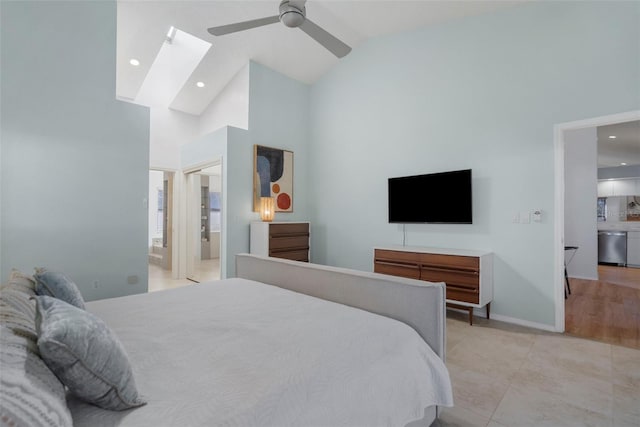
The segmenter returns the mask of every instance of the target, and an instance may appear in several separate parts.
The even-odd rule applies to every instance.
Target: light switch
[[[527,211],[525,211],[520,213],[520,223],[523,224],[528,224],[531,222],[530,217],[530,213]]]
[[[513,214],[512,221],[514,223],[519,223],[520,221],[520,214],[519,212],[515,212],[517,213]]]

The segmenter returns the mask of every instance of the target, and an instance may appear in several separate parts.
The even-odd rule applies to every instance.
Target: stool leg
[[[568,289],[568,294],[571,294],[570,285],[570,284],[567,271],[566,264],[565,267],[565,276],[566,286],[565,295]]]
[[[469,322],[472,327],[473,324],[473,308],[471,307],[470,306],[468,310],[469,316]]]
[[[486,308],[486,318],[489,319],[490,319],[490,306],[491,302],[487,303]]]

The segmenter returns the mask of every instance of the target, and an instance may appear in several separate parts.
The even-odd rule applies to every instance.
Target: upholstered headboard
[[[446,324],[445,307],[445,283],[433,283],[373,273],[267,257],[239,253],[236,257],[236,273],[238,277],[258,281],[334,302],[344,304],[398,320],[414,328],[419,334],[444,361],[445,355]]]

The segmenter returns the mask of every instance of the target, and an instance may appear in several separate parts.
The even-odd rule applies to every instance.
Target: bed
[[[444,363],[445,341],[444,286],[371,273],[242,254],[236,258],[237,277],[165,291],[90,302],[86,309],[104,320],[120,339],[130,359],[138,389],[148,404],[131,410],[108,411],[69,396],[67,402],[75,426],[272,426],[429,426],[436,417],[438,406],[452,406],[451,383]]]

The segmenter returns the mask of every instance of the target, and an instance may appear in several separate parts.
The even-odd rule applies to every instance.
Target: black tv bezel
[[[387,191],[387,215],[389,224],[430,224],[453,225],[468,225],[473,224],[473,177],[472,168],[464,169],[430,173],[405,176],[392,177],[388,178]],[[411,221],[391,220],[390,215],[391,206],[389,202],[390,189],[389,188],[391,180],[424,177],[428,176],[452,174],[455,173],[468,172],[469,172],[469,211],[470,221]]]

